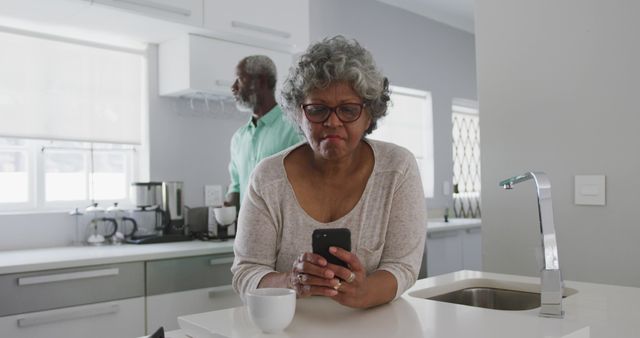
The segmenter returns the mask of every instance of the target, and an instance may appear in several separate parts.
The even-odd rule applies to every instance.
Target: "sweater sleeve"
[[[277,244],[279,240],[278,230],[275,222],[270,215],[266,203],[256,188],[257,184],[253,176],[247,192],[241,205],[236,236],[234,243],[234,249],[235,259],[230,271],[233,273],[232,286],[244,301],[246,292],[256,289],[261,279],[267,274],[274,271],[277,257]]]
[[[416,161],[412,156],[408,161],[408,167],[404,177],[400,179],[393,196],[388,228],[385,239],[385,244],[378,270],[384,270],[390,272],[397,280],[396,300],[400,296],[415,283],[419,272],[425,245],[427,225],[426,220],[426,208],[421,179]]]

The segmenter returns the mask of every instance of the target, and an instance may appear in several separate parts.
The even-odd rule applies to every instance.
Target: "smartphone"
[[[347,264],[329,252],[329,248],[332,246],[338,247],[351,252],[351,237],[350,230],[346,228],[327,228],[325,229],[315,229],[312,235],[312,243],[313,253],[320,255],[326,259],[329,263],[342,266],[347,268]]]

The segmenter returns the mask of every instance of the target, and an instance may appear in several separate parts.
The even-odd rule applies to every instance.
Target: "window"
[[[138,176],[139,157],[135,148],[142,143],[143,112],[146,108],[146,63],[144,50],[109,46],[39,33],[14,30],[3,31],[0,27],[0,44],[4,45],[0,58],[0,109],[0,198],[0,211],[62,210],[85,205],[91,202],[129,202],[129,184]]]
[[[32,140],[25,139],[0,138],[0,210],[48,210],[65,209],[86,205],[92,202],[108,203],[117,202],[124,204],[129,203],[130,183],[135,180],[138,161],[136,147],[132,145],[109,144],[78,142]]]
[[[29,148],[24,140],[10,139],[6,139],[0,138],[0,205],[18,207],[26,205],[30,199],[30,195],[29,190],[30,186],[29,179],[31,161],[29,157]]]
[[[413,153],[416,158],[419,168],[424,189],[425,197],[433,198],[434,192],[434,167],[433,144],[433,124],[431,95],[427,92],[413,89],[391,86],[391,96],[392,104],[389,108],[388,115],[378,121],[378,128],[371,133],[371,138],[394,143],[406,148]]]
[[[452,107],[453,165],[453,182],[454,186],[453,201],[453,208],[455,217],[464,218],[481,218],[480,197],[480,136],[479,115],[477,107],[477,103],[466,100],[455,100]]]

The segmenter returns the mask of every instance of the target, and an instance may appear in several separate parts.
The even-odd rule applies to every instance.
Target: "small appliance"
[[[161,220],[159,225],[155,223],[156,234],[148,235],[136,235],[135,233],[125,242],[136,244],[144,244],[168,242],[183,241],[187,241],[193,239],[185,234],[187,230],[185,226],[183,196],[183,182],[175,181],[165,181],[163,182],[137,182],[132,184],[135,192],[135,198],[136,204],[140,211],[151,211],[155,212],[159,215]]]

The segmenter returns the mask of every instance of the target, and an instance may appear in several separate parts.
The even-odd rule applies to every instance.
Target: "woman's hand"
[[[329,252],[347,264],[350,268],[346,268],[338,265],[328,264],[328,268],[334,272],[335,276],[342,280],[336,289],[339,292],[331,298],[343,305],[356,308],[366,308],[371,306],[370,304],[366,271],[356,255],[339,247],[330,247]]]
[[[322,256],[308,252],[299,255],[298,260],[294,261],[292,270],[289,274],[289,287],[296,290],[298,297],[307,297],[313,295],[319,295],[332,297],[338,295],[337,289],[341,282],[336,278],[334,271],[327,267],[328,263]]]

